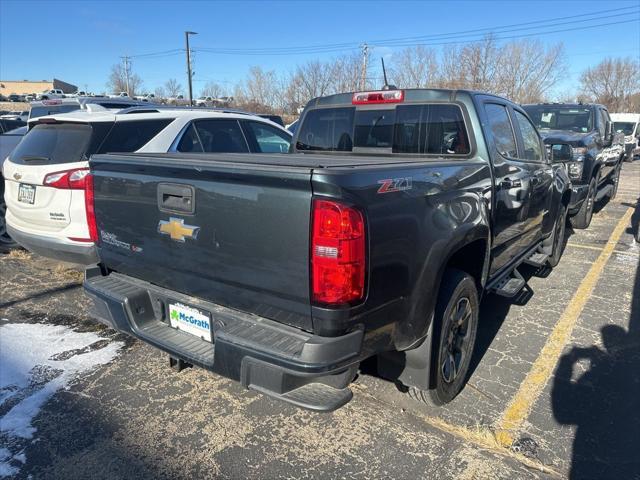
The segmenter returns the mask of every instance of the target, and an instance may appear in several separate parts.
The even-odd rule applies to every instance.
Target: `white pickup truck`
[[[46,100],[60,98],[65,98],[65,96],[64,92],[60,89],[48,89],[50,90],[45,90],[41,93],[40,93],[36,96],[36,100]]]

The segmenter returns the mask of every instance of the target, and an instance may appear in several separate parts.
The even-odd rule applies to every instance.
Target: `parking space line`
[[[546,384],[560,356],[565,345],[570,338],[573,330],[605,267],[617,244],[629,223],[634,209],[629,208],[618,222],[606,244],[586,275],[555,326],[546,343],[510,404],[504,412],[500,421],[496,427],[496,437],[501,446],[510,447],[513,443],[514,439]]]
[[[567,246],[575,248],[585,249],[597,251],[602,251],[603,247],[589,245],[585,245],[568,242]],[[635,252],[616,249],[614,249],[613,252],[618,254],[636,256],[640,256],[640,254]]]

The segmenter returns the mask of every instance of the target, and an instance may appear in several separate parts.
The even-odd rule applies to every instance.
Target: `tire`
[[[0,253],[7,253],[12,249],[18,247],[18,244],[8,235],[6,227],[5,215],[6,211],[6,206],[3,194],[3,192],[0,192]]]
[[[609,195],[606,197],[608,197],[608,201],[615,199],[618,190],[620,173],[621,173],[622,161],[620,161],[616,167],[612,180],[613,189]]]
[[[566,232],[567,212],[567,206],[561,203],[560,207],[554,228],[552,246],[552,252],[548,259],[548,264],[552,267],[557,266],[563,254],[565,245],[564,241]]]
[[[437,329],[434,333],[431,363],[432,387],[428,393],[411,386],[408,392],[411,397],[422,402],[443,405],[452,401],[460,392],[466,383],[469,367],[475,344],[478,323],[479,307],[479,302],[476,284],[473,278],[465,272],[451,269],[446,271],[442,281],[435,312],[434,321]]]
[[[593,214],[596,192],[597,188],[596,179],[592,177],[589,187],[588,193],[579,210],[571,219],[572,226],[577,229],[586,229],[590,224]]]

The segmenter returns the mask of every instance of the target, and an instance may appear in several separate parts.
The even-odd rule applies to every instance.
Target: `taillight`
[[[43,181],[43,185],[48,186],[53,188],[81,190],[85,189],[85,185],[86,179],[89,173],[89,169],[84,168],[80,169],[76,169],[51,173],[46,175]]]
[[[365,250],[365,226],[363,216],[359,210],[333,201],[315,199],[312,206],[311,273],[312,295],[314,302],[333,305],[351,303],[363,299],[365,291],[365,271],[366,267]]]
[[[357,92],[353,94],[352,101],[352,105],[370,104],[393,103],[399,103],[404,101],[404,90],[387,90],[384,91]]]
[[[98,232],[95,214],[94,198],[94,182],[93,175],[89,174],[85,176],[85,184],[84,188],[85,192],[85,208],[90,240],[97,244],[98,241]]]

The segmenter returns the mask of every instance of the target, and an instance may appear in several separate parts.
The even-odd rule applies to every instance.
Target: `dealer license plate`
[[[32,185],[24,184],[20,184],[18,192],[18,201],[24,203],[30,204],[34,204],[35,198],[36,187]]]
[[[170,325],[175,328],[210,342],[212,341],[211,324],[211,320],[209,315],[195,308],[179,303],[173,303],[169,305],[169,313]]]

